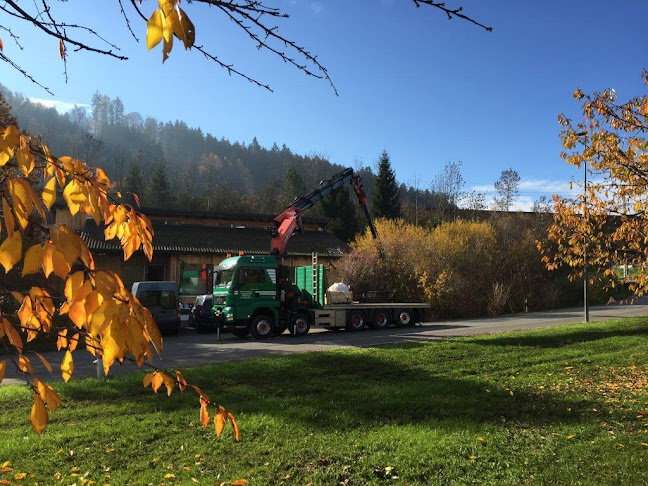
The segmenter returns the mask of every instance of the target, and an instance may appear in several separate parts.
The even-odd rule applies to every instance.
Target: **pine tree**
[[[383,150],[379,162],[378,173],[375,183],[375,190],[373,194],[371,205],[373,218],[381,217],[389,219],[395,219],[401,216],[401,207],[399,193],[399,188],[393,171],[391,167],[389,156],[387,152]]]
[[[126,177],[124,190],[127,194],[125,196],[130,203],[134,203],[134,197],[130,194],[136,194],[139,198],[143,197],[144,185],[140,164],[137,160],[134,160],[129,167],[128,173]],[[144,202],[140,200],[140,202]]]
[[[357,205],[357,199],[354,194],[352,199],[348,187],[344,187],[339,190],[332,193],[323,199],[318,206],[320,209],[319,213],[323,216],[331,220],[325,229],[340,239],[346,242],[353,240],[357,234],[362,230],[362,225],[356,209]]]
[[[302,177],[301,176],[294,163],[287,167],[282,182],[280,192],[281,196],[280,200],[283,207],[287,206],[293,202],[296,197],[304,195],[305,191],[305,185]]]
[[[173,193],[167,174],[165,164],[160,163],[155,166],[153,171],[148,189],[147,205],[158,208],[167,208],[172,207],[174,198]]]

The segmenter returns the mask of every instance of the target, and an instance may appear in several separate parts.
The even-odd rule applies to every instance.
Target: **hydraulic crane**
[[[302,230],[301,213],[309,208],[329,194],[341,188],[345,183],[350,182],[358,199],[359,203],[366,218],[373,238],[377,238],[377,232],[368,209],[366,196],[360,176],[354,173],[353,169],[347,168],[327,180],[321,182],[319,188],[304,196],[297,197],[293,203],[274,219],[274,227],[272,231],[271,249],[270,253],[278,258],[282,257],[285,253],[288,242],[293,235]]]

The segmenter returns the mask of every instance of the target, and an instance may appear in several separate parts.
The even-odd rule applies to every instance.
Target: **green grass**
[[[186,369],[185,376],[235,413],[241,427],[241,442],[235,443],[230,432],[216,440],[212,427],[201,428],[195,394],[154,395],[141,387],[141,375],[103,381],[88,379],[56,384],[65,405],[51,417],[51,423],[42,437],[35,436],[28,422],[32,395],[23,387],[0,387],[0,463],[10,460],[11,471],[0,474],[0,479],[29,484],[153,484],[214,484],[245,477],[251,485],[355,485],[376,484],[421,485],[446,484],[648,484],[648,378],[648,320],[639,318],[527,332],[386,347],[303,354]],[[25,481],[14,481],[16,473],[27,472]]]

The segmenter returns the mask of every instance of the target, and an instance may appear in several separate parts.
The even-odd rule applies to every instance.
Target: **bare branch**
[[[490,32],[494,29],[485,25],[466,15],[462,13],[463,9],[461,6],[455,9],[453,9],[446,7],[445,2],[436,2],[432,0],[413,0],[417,8],[422,4],[437,8],[441,10],[447,14],[449,21],[454,17],[460,18],[480,27]]]
[[[51,90],[37,81],[22,68],[14,62],[1,52],[0,53],[0,60],[7,63],[22,74],[33,83],[43,88],[46,92],[53,96],[55,94]]]

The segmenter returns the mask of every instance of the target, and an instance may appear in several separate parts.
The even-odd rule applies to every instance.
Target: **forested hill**
[[[230,141],[188,126],[184,121],[162,122],[135,112],[129,112],[118,97],[113,99],[95,92],[90,109],[77,107],[64,114],[30,101],[0,85],[0,91],[10,106],[21,128],[41,136],[54,154],[73,156],[94,166],[103,167],[125,197],[130,193],[138,194],[143,206],[166,207],[228,212],[249,212],[275,214],[289,204],[297,196],[308,192],[343,168],[321,157],[295,154],[285,145],[263,148],[254,137],[249,144]],[[336,219],[349,210],[355,221],[358,216],[355,206],[346,205],[352,196],[348,191],[328,204],[315,206],[310,214]],[[335,230],[346,240],[359,229],[360,222],[334,222],[333,227],[350,226],[348,230]],[[376,177],[369,168],[358,169],[370,198]],[[414,191],[401,185],[401,197],[406,201],[415,198]],[[417,203],[423,205],[430,191],[418,191]],[[382,148],[376,148],[377,160]]]

